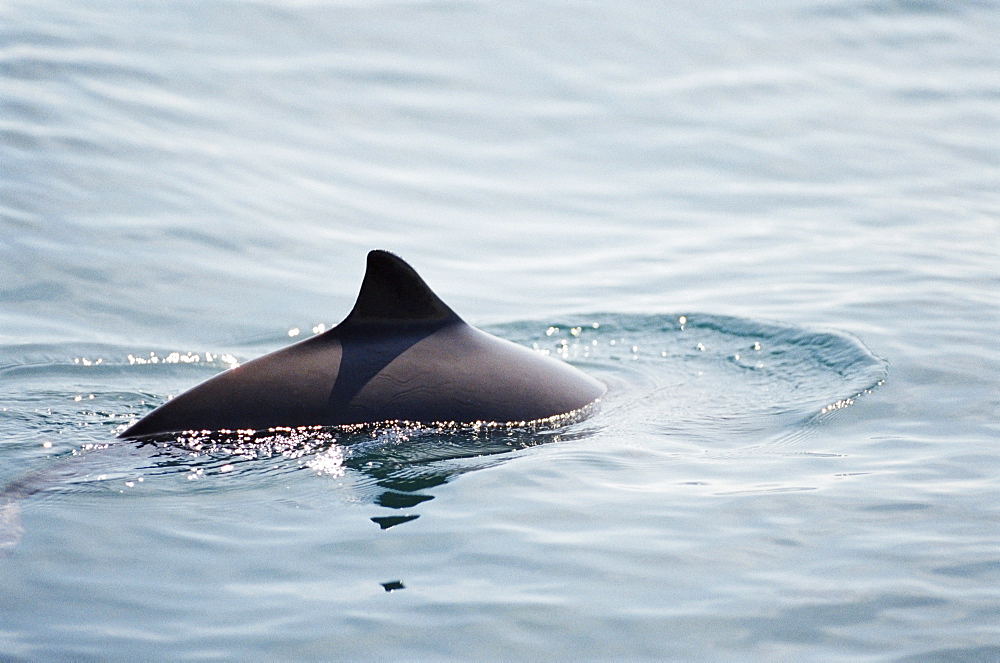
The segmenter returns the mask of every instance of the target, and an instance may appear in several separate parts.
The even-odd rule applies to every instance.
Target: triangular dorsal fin
[[[427,285],[411,266],[395,255],[383,250],[374,250],[368,253],[366,271],[357,300],[352,311],[338,327],[403,324],[408,325],[439,325],[462,320]]]

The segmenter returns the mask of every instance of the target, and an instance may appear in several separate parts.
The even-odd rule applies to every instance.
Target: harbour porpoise
[[[356,303],[347,317],[332,329],[223,372],[159,406],[119,435],[129,439],[180,432],[336,426],[402,421],[418,424],[455,424],[559,422],[587,416],[607,390],[604,384],[562,361],[486,333],[467,324],[438,297],[406,262],[388,251],[375,250],[368,253],[367,268]]]

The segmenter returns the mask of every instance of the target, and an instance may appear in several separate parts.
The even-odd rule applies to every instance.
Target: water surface
[[[0,659],[385,659],[986,660],[1000,658],[997,415],[1000,410],[1000,10],[991,2],[780,0],[751,5],[429,2],[19,2],[0,3],[0,483],[11,487],[1,518],[7,555],[0,560]],[[214,440],[168,445],[113,444],[115,431],[163,400],[225,368],[337,323],[351,308],[370,248],[396,250],[460,315],[498,335],[562,358],[607,382],[612,391],[598,416],[562,430],[471,435],[391,428],[351,441],[332,435],[242,443]]]

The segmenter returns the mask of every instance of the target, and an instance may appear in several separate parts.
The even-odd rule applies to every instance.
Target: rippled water
[[[1000,8],[992,2],[775,0],[762,4],[387,2],[0,2],[0,485],[0,659],[381,659],[990,660],[1000,658],[997,419],[1000,397]],[[610,392],[598,415],[560,430],[464,432],[404,428],[152,444],[113,441],[116,431],[160,402],[217,372],[335,323],[351,308],[368,248],[400,252],[457,312],[490,332],[562,358],[607,382]]]

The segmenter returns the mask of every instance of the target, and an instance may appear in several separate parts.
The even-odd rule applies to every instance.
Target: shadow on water
[[[584,437],[594,431],[570,420],[560,426],[542,424],[422,425],[395,423],[349,427],[321,427],[185,434],[136,441],[118,440],[105,444],[89,444],[7,484],[0,491],[0,554],[8,553],[18,544],[24,532],[20,517],[20,503],[37,494],[52,491],[67,493],[124,485],[131,487],[140,482],[156,483],[159,491],[189,491],[186,481],[225,475],[225,484],[213,482],[212,490],[236,490],[299,471],[337,478],[352,474],[352,498],[388,510],[370,519],[384,530],[419,518],[411,509],[434,498],[430,491],[458,476],[501,463],[506,454],[547,443]]]
[[[143,444],[156,447],[158,453],[176,454],[179,449],[203,459],[207,467],[221,465],[222,471],[239,472],[234,459],[248,460],[271,459],[295,460],[294,467],[333,477],[341,477],[349,473],[358,478],[353,487],[363,501],[397,512],[409,510],[434,498],[431,490],[463,474],[499,464],[509,453],[548,443],[585,437],[594,431],[578,422],[587,415],[581,412],[575,420],[556,426],[543,424],[423,425],[396,423],[350,427],[289,429],[270,431],[188,436]],[[370,518],[384,530],[416,519],[419,515],[411,513],[394,513]]]

